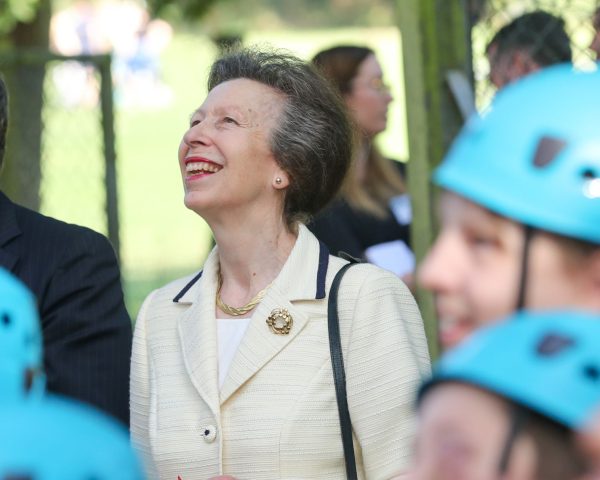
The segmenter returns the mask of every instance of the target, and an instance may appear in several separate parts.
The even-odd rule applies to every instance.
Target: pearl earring
[[[278,176],[275,180],[275,183],[278,185],[282,183],[282,179],[279,177]]]

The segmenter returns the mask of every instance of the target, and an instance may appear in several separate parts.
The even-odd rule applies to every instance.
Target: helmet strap
[[[528,270],[530,247],[531,240],[536,230],[528,225],[524,225],[523,245],[520,274],[518,294],[516,306],[517,311],[521,310],[525,307]]]
[[[509,430],[502,449],[500,459],[498,465],[498,472],[501,476],[507,473],[511,455],[515,441],[522,431],[524,426],[526,423],[528,414],[524,408],[513,404],[510,413],[510,421]]]

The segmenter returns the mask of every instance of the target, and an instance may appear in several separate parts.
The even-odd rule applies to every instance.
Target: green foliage
[[[218,0],[147,0],[147,5],[150,12],[156,16],[162,16],[168,19],[181,21],[182,20],[188,21],[202,18]]]
[[[391,0],[219,0],[148,0],[148,5],[153,14],[158,14],[171,21],[198,25],[197,20],[202,19],[201,30],[214,38],[222,34],[241,35],[248,30],[257,30],[292,28],[323,28],[357,26],[394,26],[395,3]]]
[[[39,0],[0,0],[0,34],[6,34],[10,32],[18,22],[30,22],[34,17],[39,4]]]

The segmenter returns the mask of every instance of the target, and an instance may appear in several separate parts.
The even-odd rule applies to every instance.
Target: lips
[[[214,174],[220,171],[223,167],[220,165],[207,159],[200,157],[191,157],[185,160],[185,166],[186,178],[190,179],[196,177],[210,175]]]
[[[470,322],[463,321],[445,318],[439,318],[439,327],[440,342],[444,350],[454,347],[463,341],[475,330],[475,326]]]

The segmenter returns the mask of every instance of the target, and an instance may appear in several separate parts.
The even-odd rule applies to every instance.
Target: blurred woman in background
[[[373,51],[368,47],[347,45],[335,47],[319,52],[312,61],[321,72],[336,88],[341,95],[354,122],[357,146],[354,157],[354,164],[338,198],[308,225],[312,232],[327,245],[334,255],[342,251],[355,257],[362,258],[389,269],[402,276],[412,271],[412,256],[406,247],[409,242],[409,227],[411,219],[410,203],[406,195],[403,177],[404,164],[384,158],[374,143],[375,136],[386,129],[388,108],[392,98],[389,89],[383,81],[382,69]]]

